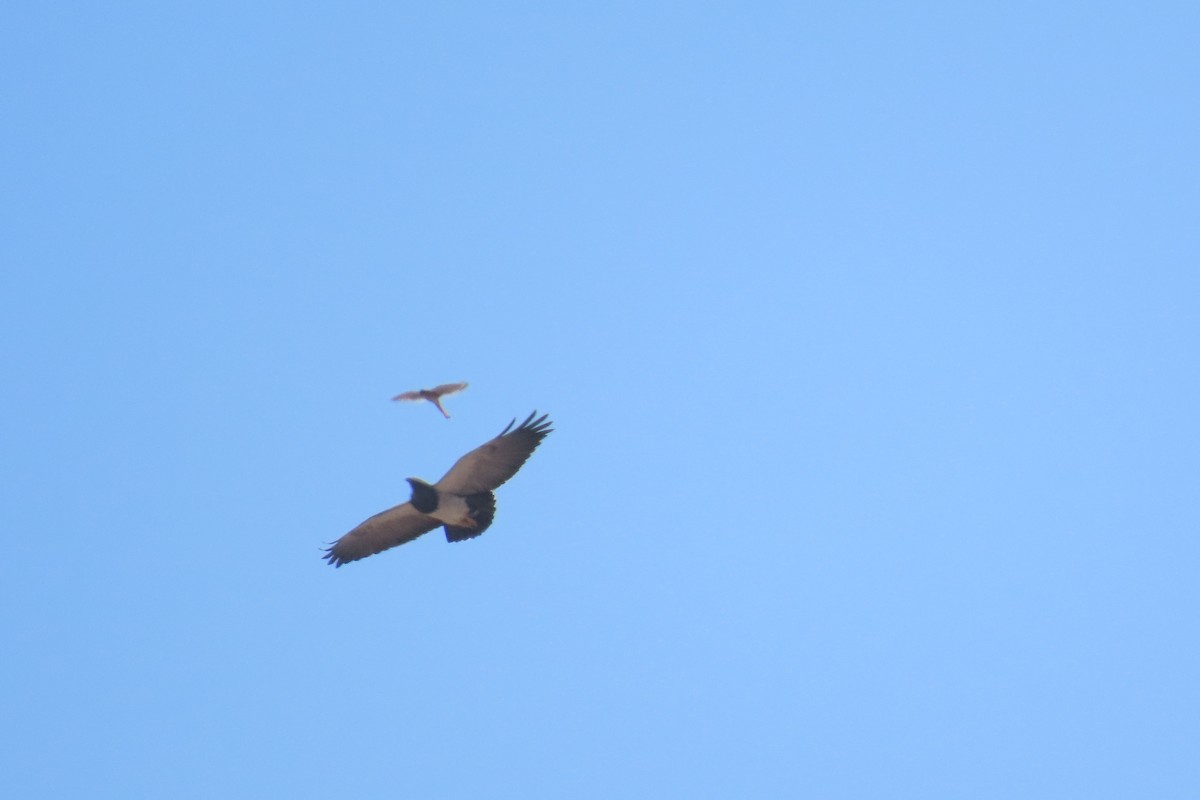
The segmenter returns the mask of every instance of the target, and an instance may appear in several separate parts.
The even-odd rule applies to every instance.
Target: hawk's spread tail
[[[476,527],[461,527],[448,525],[444,526],[447,541],[452,543],[466,540],[481,535],[491,524],[495,514],[495,500],[493,492],[487,491],[463,497],[468,505],[470,516],[476,521]]]

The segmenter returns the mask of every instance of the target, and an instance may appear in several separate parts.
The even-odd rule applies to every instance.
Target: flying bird
[[[450,415],[445,410],[440,401],[442,396],[459,392],[467,388],[468,383],[463,382],[438,385],[431,389],[423,389],[405,392],[393,397],[393,401],[414,401],[427,400],[435,405],[445,418],[449,419]]]
[[[496,437],[460,458],[435,485],[416,478],[406,478],[411,487],[411,500],[371,517],[333,543],[322,557],[336,567],[411,541],[440,526],[444,526],[447,542],[457,542],[480,536],[492,523],[495,512],[494,490],[512,478],[552,429],[546,415],[536,418],[536,410],[514,430],[515,419]]]

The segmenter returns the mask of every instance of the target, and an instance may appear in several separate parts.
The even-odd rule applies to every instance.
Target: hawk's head
[[[438,493],[429,483],[417,478],[408,478],[407,481],[412,489],[411,503],[416,510],[423,514],[430,514],[438,507]]]

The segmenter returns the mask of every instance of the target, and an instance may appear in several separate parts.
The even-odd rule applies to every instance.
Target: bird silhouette
[[[494,491],[518,472],[541,442],[553,429],[547,415],[538,416],[536,411],[514,428],[515,419],[497,436],[458,459],[448,472],[435,484],[416,478],[407,478],[412,491],[410,501],[370,517],[331,545],[323,557],[335,567],[361,559],[413,540],[439,526],[443,527],[447,541],[454,543],[477,537],[491,526],[496,512]]]
[[[404,392],[391,399],[395,401],[417,401],[426,400],[434,404],[444,417],[449,420],[450,416],[439,401],[442,396],[459,392],[468,387],[467,382],[438,385],[431,389],[423,389]]]

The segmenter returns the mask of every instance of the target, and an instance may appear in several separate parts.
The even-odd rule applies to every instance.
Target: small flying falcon
[[[427,400],[435,405],[445,418],[449,419],[450,415],[444,409],[440,401],[441,396],[459,392],[467,388],[468,383],[463,382],[438,385],[431,389],[423,389],[405,392],[393,397],[392,401],[414,401]]]
[[[515,419],[496,437],[460,458],[435,485],[416,478],[406,478],[412,489],[411,500],[371,517],[332,544],[323,557],[336,567],[411,541],[440,526],[444,526],[447,542],[457,542],[479,536],[491,525],[495,512],[494,490],[513,477],[541,442],[553,430],[547,414],[535,419],[536,410],[514,430]]]

